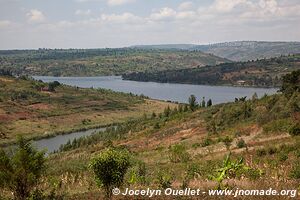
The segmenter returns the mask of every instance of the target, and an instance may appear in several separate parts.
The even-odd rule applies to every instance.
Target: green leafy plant
[[[220,189],[224,188],[223,183],[224,180],[228,178],[234,178],[239,174],[244,171],[246,171],[250,169],[250,168],[246,166],[243,162],[244,162],[243,158],[239,159],[240,160],[233,161],[230,159],[231,155],[231,154],[232,153],[228,154],[226,158],[224,159],[222,167],[216,170],[216,174],[212,176],[208,177],[212,180],[217,181],[218,185],[217,188]]]
[[[98,186],[102,187],[104,189],[106,198],[111,198],[112,194],[112,189],[116,187],[120,187],[123,183],[125,174],[130,166],[130,156],[128,152],[124,150],[120,150],[112,148],[108,148],[103,151],[96,157],[92,159],[89,165],[90,169],[91,168],[95,175],[95,179]]]
[[[174,145],[169,147],[169,157],[171,162],[176,163],[181,162],[185,162],[189,161],[190,157],[189,153],[186,151],[186,147],[182,144],[176,144]]]
[[[46,167],[45,164],[45,151],[38,151],[29,143],[22,137],[18,138],[17,148],[12,155],[8,155],[4,150],[0,150],[0,187],[5,188],[11,191],[14,195],[14,199],[19,200],[23,200],[27,198],[32,194],[34,189],[38,184]]]

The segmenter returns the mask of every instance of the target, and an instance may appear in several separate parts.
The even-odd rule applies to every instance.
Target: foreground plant
[[[43,173],[45,169],[45,151],[37,151],[30,143],[26,142],[24,138],[20,137],[18,140],[17,147],[12,155],[8,155],[4,150],[0,150],[0,187],[8,190],[12,192],[15,200],[23,200],[28,198],[32,194],[34,189],[38,184]]]
[[[120,150],[113,148],[108,148],[100,153],[97,157],[93,158],[89,166],[91,168],[95,175],[95,179],[98,186],[102,187],[104,189],[106,198],[110,199],[112,196],[112,190],[115,188],[119,187],[123,184],[124,180],[124,177],[127,171],[130,166],[130,156],[128,152],[124,150]]]
[[[231,154],[232,153],[228,154],[226,158],[223,162],[223,166],[221,168],[217,169],[216,174],[210,177],[211,180],[217,181],[218,185],[217,189],[224,189],[223,182],[225,179],[234,178],[239,175],[246,173],[249,171],[253,171],[253,169],[245,165],[244,162],[243,158],[234,161],[230,159],[231,155]],[[259,173],[261,174],[260,170]]]

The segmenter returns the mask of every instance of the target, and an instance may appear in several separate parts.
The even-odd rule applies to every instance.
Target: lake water
[[[201,85],[181,84],[165,83],[143,82],[130,81],[124,80],[119,76],[93,77],[58,77],[38,76],[34,76],[35,79],[44,81],[45,82],[59,81],[61,83],[73,86],[76,86],[84,88],[104,88],[127,93],[139,94],[137,95],[143,94],[154,99],[175,101],[183,103],[187,102],[190,95],[194,93],[198,100],[202,100],[202,97],[206,97],[206,101],[211,98],[214,104],[234,101],[234,97],[245,97],[243,96],[251,97],[256,92],[259,97],[263,96],[265,94],[272,94],[276,93],[277,89],[263,88],[227,87],[229,86],[207,86]],[[34,143],[38,149],[47,149],[48,154],[59,149],[60,145],[65,144],[70,140],[71,141],[77,138],[90,135],[96,132],[105,130],[105,128],[98,129],[95,129],[84,131],[75,132],[70,134],[56,136],[52,138],[42,139],[34,142]]]
[[[279,89],[269,88],[251,88],[241,87],[219,86],[194,85],[190,84],[157,83],[151,82],[140,82],[123,80],[120,76],[91,77],[58,77],[38,76],[34,76],[35,79],[44,81],[45,82],[59,81],[59,82],[64,84],[86,88],[94,87],[95,88],[103,88],[110,89],[116,91],[128,93],[139,94],[137,95],[143,94],[149,97],[154,99],[175,101],[183,103],[187,102],[190,95],[193,94],[197,97],[198,100],[202,100],[202,96],[207,100],[211,98],[214,104],[229,102],[234,101],[235,97],[243,97],[245,96],[250,97],[256,92],[259,97],[263,96],[265,94],[274,94]]]
[[[33,145],[38,149],[43,150],[43,149],[47,150],[47,153],[51,153],[55,151],[59,150],[60,146],[67,143],[68,141],[72,141],[81,137],[88,136],[101,131],[103,131],[107,128],[98,128],[96,129],[91,129],[83,131],[74,132],[69,134],[60,135],[54,136],[56,137],[47,138],[39,140],[33,142]]]

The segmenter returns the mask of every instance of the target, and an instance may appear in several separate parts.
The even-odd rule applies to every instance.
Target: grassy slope
[[[52,50],[4,51],[0,51],[0,68],[7,68],[18,74],[61,76],[88,76],[111,75],[117,75],[137,71],[159,71],[169,69],[177,69],[188,68],[207,65],[213,65],[224,62],[228,62],[228,60],[209,54],[203,53],[199,51],[194,52],[177,50],[144,50],[123,48],[125,49],[112,49],[78,50]]]
[[[245,86],[258,86],[263,87],[267,86],[272,87],[277,87],[281,85],[280,77],[294,70],[300,69],[300,54],[297,55],[285,56],[277,58],[266,59],[248,62],[225,63],[215,66],[210,66],[191,69],[171,70],[158,72],[140,73],[136,73],[128,74],[123,76],[125,79],[141,81],[171,82],[176,83],[208,84],[211,85],[239,85],[237,81],[242,80],[246,81]]]
[[[83,89],[62,85],[56,88],[54,92],[41,92],[38,88],[48,85],[46,84],[31,80],[26,80],[0,76],[0,144],[11,142],[15,140],[17,133],[31,138],[38,137],[45,137],[52,134],[68,132],[81,129],[95,127],[124,121],[132,118],[139,117],[146,113],[154,111],[158,112],[170,104],[158,101],[146,99],[128,94],[120,93],[102,89]]]
[[[216,188],[216,182],[208,180],[209,175],[213,174],[216,169],[220,167],[224,156],[231,151],[234,158],[243,156],[247,165],[253,168],[262,170],[264,174],[260,177],[250,173],[241,180],[237,178],[229,181],[229,185],[234,188],[257,189],[275,188],[294,189],[299,188],[299,182],[290,175],[299,162],[300,136],[292,137],[287,133],[290,126],[295,122],[300,121],[299,111],[300,93],[288,99],[281,95],[267,96],[258,100],[217,105],[210,108],[200,109],[195,112],[176,113],[168,117],[142,119],[132,126],[131,130],[117,139],[107,137],[107,140],[113,139],[113,145],[129,149],[137,160],[141,160],[146,163],[146,185],[139,182],[130,185],[130,187],[159,188],[158,173],[163,171],[164,175],[172,177],[172,187],[180,188],[186,174],[191,167],[196,172],[188,185],[193,188],[209,189]],[[105,139],[95,144],[81,147],[73,150],[51,156],[49,162],[50,168],[48,176],[62,183],[61,190],[66,192],[69,196],[94,199],[101,194],[94,183],[91,172],[87,168],[90,159],[104,148],[106,144]],[[187,161],[171,162],[169,157],[170,153],[169,147],[176,144],[182,144],[191,158]],[[242,138],[248,147],[240,148],[236,145]],[[230,141],[228,146],[224,145],[227,137]],[[267,154],[260,155],[261,148]],[[129,173],[126,177],[127,182],[130,178]],[[156,128],[157,122],[161,128]],[[286,199],[281,197],[271,199]],[[266,199],[265,196],[257,199]],[[216,126],[213,132],[212,126]],[[135,164],[132,170],[136,170]],[[129,186],[129,181],[125,185]]]

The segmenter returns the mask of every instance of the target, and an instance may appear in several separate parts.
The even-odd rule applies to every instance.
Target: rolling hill
[[[119,75],[124,73],[150,71],[159,71],[173,69],[193,68],[193,67],[209,65],[214,65],[225,62],[229,62],[229,60],[199,51],[187,51],[175,49],[171,50],[149,50],[139,49],[123,48],[121,49],[70,49],[66,50],[62,49],[50,49],[28,50],[10,50],[0,51],[0,69],[7,69],[18,75],[37,75],[60,76],[90,76],[113,75]]]
[[[199,84],[212,85],[241,85],[245,86],[268,87],[278,87],[281,83],[281,76],[294,70],[300,69],[300,54],[297,55],[283,56],[277,58],[263,59],[255,61],[227,63],[223,63],[216,66],[209,66],[190,69],[170,70],[155,72],[150,72],[146,73],[140,72],[136,73],[124,74],[123,78],[127,80],[142,81],[177,83]]]
[[[193,51],[194,50],[199,50],[203,52],[210,53],[220,57],[226,58],[233,61],[244,61],[275,57],[292,54],[300,53],[300,42],[277,42],[255,41],[236,41],[234,42],[217,43],[206,45],[184,44],[150,45],[145,45],[135,46],[135,48],[146,49],[180,49]]]

